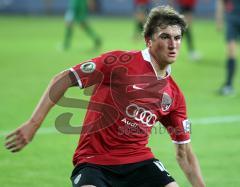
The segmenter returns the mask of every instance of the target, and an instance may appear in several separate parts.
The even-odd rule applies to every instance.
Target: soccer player
[[[65,50],[69,49],[71,42],[73,31],[73,26],[74,22],[76,22],[94,42],[94,46],[97,50],[101,45],[101,41],[100,38],[95,32],[89,25],[87,18],[88,18],[88,4],[90,8],[94,6],[93,2],[94,4],[93,0],[69,0],[68,10],[66,12],[65,16],[66,28],[63,45],[63,49]]]
[[[134,37],[137,39],[141,36],[143,29],[144,24],[146,20],[146,17],[148,13],[150,8],[151,0],[134,0],[135,16],[135,33]]]
[[[229,95],[234,94],[233,83],[234,78],[236,70],[237,52],[237,39],[239,39],[240,35],[240,1],[238,0],[218,0],[220,1],[216,1],[216,17],[217,25],[218,29],[221,29],[223,24],[223,12],[225,12],[226,35],[226,43],[227,53],[226,68],[227,72],[226,73],[226,78],[224,83],[219,92],[222,95]]]
[[[167,130],[176,148],[176,157],[179,164],[192,186],[197,187],[205,187],[197,158],[193,152],[190,142],[190,123],[187,117],[185,100],[183,94],[171,76],[171,64],[176,60],[179,50],[182,36],[186,28],[186,24],[181,15],[168,6],[160,7],[151,10],[144,27],[144,35],[147,48],[141,51],[112,51],[77,65],[61,73],[54,77],[35,110],[30,119],[6,137],[6,148],[13,152],[19,151],[30,142],[50,110],[61,97],[61,105],[77,107],[77,100],[69,100],[63,96],[67,89],[77,85],[81,88],[91,87],[95,85],[88,107],[84,122],[82,127],[80,139],[73,158],[74,168],[71,179],[73,187],[105,187],[109,186],[132,187],[178,187],[177,183],[164,166],[153,154],[147,144],[150,133],[157,121],[161,122]],[[68,114],[62,114],[55,123],[67,122],[69,118]],[[69,124],[65,124],[70,128],[64,130],[71,131]]]

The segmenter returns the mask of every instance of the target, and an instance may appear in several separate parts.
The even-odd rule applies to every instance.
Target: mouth
[[[176,52],[170,52],[169,51],[168,56],[171,57],[175,58],[176,56]]]

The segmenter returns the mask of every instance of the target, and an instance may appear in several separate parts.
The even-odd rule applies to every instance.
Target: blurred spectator
[[[45,14],[50,15],[52,14],[52,12],[53,0],[43,0]]]
[[[179,7],[179,12],[184,15],[185,18],[188,24],[188,27],[186,31],[185,36],[187,44],[189,54],[189,58],[192,60],[200,60],[202,55],[197,51],[196,51],[195,47],[194,38],[192,31],[192,27],[193,15],[195,7],[197,3],[197,0],[179,0],[173,1],[175,0],[170,0],[170,3],[173,7],[174,3],[175,2],[176,2],[178,7]]]
[[[86,33],[89,37],[93,40],[95,49],[97,49],[101,46],[101,42],[100,38],[89,25],[87,18],[88,18],[88,9],[93,10],[95,9],[95,5],[93,0],[69,0],[69,5],[68,10],[67,10],[65,15],[66,29],[63,46],[64,51],[65,50],[69,49],[71,42],[73,31],[73,23],[76,22]]]
[[[145,24],[146,17],[150,9],[151,0],[134,0],[135,16],[134,14],[135,18],[135,28],[134,39],[138,39],[142,38],[141,33],[142,35],[143,28],[144,22]]]
[[[227,73],[226,74],[226,78],[224,83],[219,92],[222,95],[229,95],[234,93],[233,85],[233,81],[236,70],[237,45],[237,39],[239,39],[240,35],[240,1],[238,0],[218,0],[216,3],[216,17],[217,27],[218,29],[222,29],[223,25],[223,14],[225,11],[226,38],[227,55],[226,66]]]

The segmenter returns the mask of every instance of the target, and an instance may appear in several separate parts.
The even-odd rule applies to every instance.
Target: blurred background
[[[51,111],[32,143],[19,153],[13,154],[4,149],[4,138],[6,134],[20,125],[29,118],[40,97],[51,79],[54,75],[83,61],[90,59],[110,50],[140,50],[145,48],[145,43],[141,36],[136,37],[136,6],[132,0],[96,0],[89,3],[86,24],[80,24],[76,20],[73,24],[71,15],[68,11],[70,6],[68,0],[0,0],[0,117],[0,187],[22,187],[31,186],[36,187],[71,186],[69,178],[73,167],[71,162],[72,156],[77,144],[79,136],[62,134],[56,130],[54,126],[56,117],[63,112],[70,112],[74,114],[72,121],[73,126],[81,124],[85,113],[84,109],[74,109],[57,106]],[[225,38],[225,29],[217,30],[215,18],[215,0],[198,0],[193,15],[191,30],[194,41],[195,48],[198,53],[197,58],[190,56],[188,43],[184,37],[180,55],[177,61],[172,67],[172,74],[185,94],[188,108],[188,115],[192,122],[192,141],[193,147],[199,159],[207,186],[214,187],[233,187],[240,186],[239,172],[240,164],[239,154],[240,150],[240,72],[237,73],[234,82],[235,94],[227,96],[219,95],[218,91],[225,78],[226,45]],[[155,131],[152,135],[149,144],[155,154],[164,164],[168,170],[175,178],[181,186],[186,187],[190,186],[177,164],[175,160],[174,148],[167,133]],[[66,93],[69,97],[89,99],[82,91],[76,88],[72,88]],[[150,1],[149,7],[168,4],[168,1]],[[179,5],[173,2],[174,7],[179,10]],[[240,59],[239,49],[236,56]]]
[[[68,0],[33,0],[35,1],[27,0],[1,0],[0,5],[1,13],[13,14],[32,15],[62,15],[66,9],[68,4]],[[97,5],[97,15],[116,16],[131,16],[134,11],[134,0],[94,0]],[[206,4],[205,0],[199,0],[196,7],[195,12],[196,16],[207,17],[213,17],[215,8],[215,0],[209,0]],[[168,0],[152,0],[152,6],[159,4],[168,4]]]

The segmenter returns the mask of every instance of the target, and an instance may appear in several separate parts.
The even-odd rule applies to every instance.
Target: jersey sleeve
[[[162,124],[167,130],[173,142],[173,143],[180,144],[190,143],[191,124],[189,120],[187,119],[186,106],[185,100],[183,94],[182,96],[178,98],[178,103],[176,108],[167,115],[163,117],[160,121]]]
[[[76,65],[70,68],[70,70],[73,74],[77,81],[80,88],[86,88],[91,86],[100,84],[107,80],[107,78],[109,75],[108,71],[109,69],[106,65],[103,60],[103,56],[99,56],[99,57],[92,59]]]

